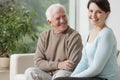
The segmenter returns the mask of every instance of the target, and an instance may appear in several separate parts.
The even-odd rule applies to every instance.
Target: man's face
[[[54,31],[54,33],[58,34],[64,32],[68,27],[68,22],[67,17],[65,12],[61,7],[60,9],[54,10],[54,12],[52,14],[52,19],[47,22],[53,27]]]

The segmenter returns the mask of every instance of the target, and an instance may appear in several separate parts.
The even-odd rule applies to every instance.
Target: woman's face
[[[88,13],[88,17],[92,25],[97,26],[99,26],[105,24],[105,20],[109,14],[109,12],[106,13],[102,10],[94,3],[90,3]]]

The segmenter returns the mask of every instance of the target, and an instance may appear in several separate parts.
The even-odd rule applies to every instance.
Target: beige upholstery
[[[11,55],[10,62],[10,80],[25,80],[24,77],[23,72],[24,74],[24,72],[28,67],[32,67],[33,65],[33,57],[34,53],[30,53],[28,54],[15,54]]]
[[[25,69],[29,68],[27,67],[32,67],[33,65],[33,55],[35,54],[15,54],[11,56],[10,65],[10,80],[25,80],[24,73]],[[119,52],[118,50],[119,53],[117,53],[117,59],[119,66],[120,69],[120,50]]]

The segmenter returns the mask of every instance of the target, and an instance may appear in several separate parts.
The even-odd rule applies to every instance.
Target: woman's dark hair
[[[89,1],[87,6],[88,10],[91,3],[95,3],[99,8],[105,12],[110,12],[111,10],[110,9],[110,5],[108,1],[109,0],[89,0]]]

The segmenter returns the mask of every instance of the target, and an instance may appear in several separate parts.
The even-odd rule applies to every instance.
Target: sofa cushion
[[[24,74],[18,74],[15,76],[15,80],[25,80],[25,78]]]

